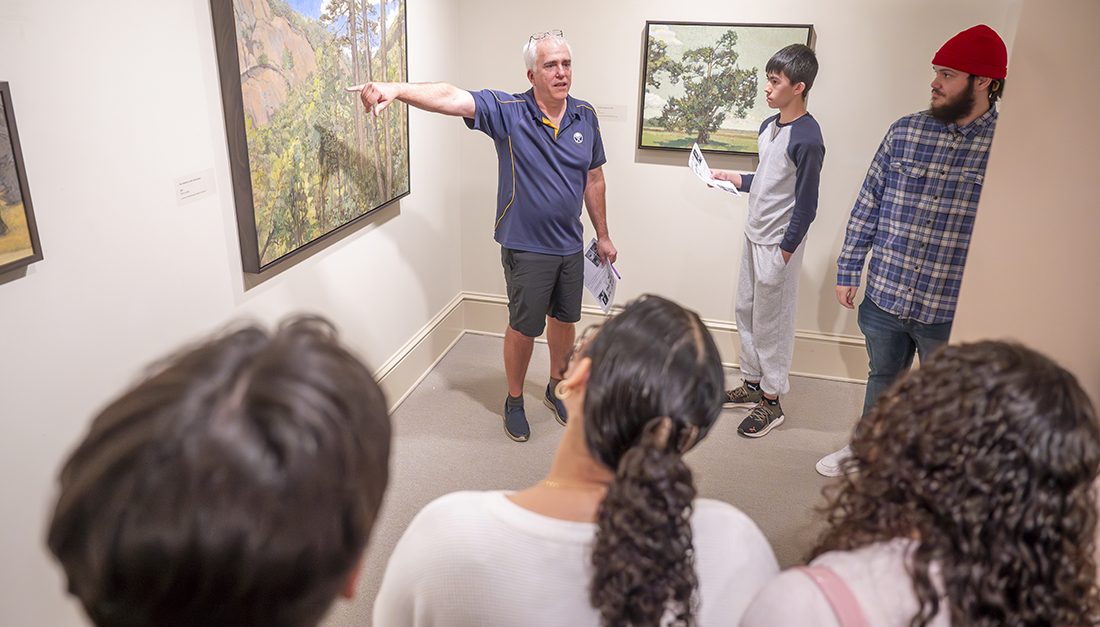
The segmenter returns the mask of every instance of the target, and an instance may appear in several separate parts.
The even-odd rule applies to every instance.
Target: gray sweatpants
[[[789,392],[789,374],[793,356],[795,316],[800,270],[805,247],[805,241],[797,248],[788,263],[784,264],[779,245],[756,244],[745,238],[737,290],[735,314],[741,343],[740,364],[743,378],[749,381],[759,381],[763,391],[770,395],[781,395]]]

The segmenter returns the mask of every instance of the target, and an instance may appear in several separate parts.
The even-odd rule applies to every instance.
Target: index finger
[[[361,92],[366,85],[364,84],[345,88],[346,92]]]

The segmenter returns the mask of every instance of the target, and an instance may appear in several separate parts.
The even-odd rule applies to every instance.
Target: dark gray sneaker
[[[765,436],[774,428],[783,423],[785,417],[779,402],[773,405],[762,399],[741,423],[738,428],[738,433],[744,437],[757,438]]]
[[[510,404],[506,398],[503,414],[503,422],[505,431],[509,438],[517,442],[524,442],[528,440],[530,435],[530,428],[526,417],[524,408],[522,403],[514,405]]]
[[[725,392],[724,407],[746,407],[754,405],[760,402],[763,397],[762,391],[759,388],[755,390],[750,389],[744,381],[741,386]]]
[[[563,426],[567,424],[568,417],[567,410],[561,400],[557,398],[550,384],[548,383],[545,394],[544,400],[544,404],[554,412],[556,420]]]

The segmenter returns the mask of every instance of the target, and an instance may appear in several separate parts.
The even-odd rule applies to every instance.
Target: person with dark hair
[[[566,356],[576,337],[575,323],[580,321],[584,280],[582,206],[586,209],[596,235],[596,253],[603,263],[614,263],[619,255],[609,235],[606,208],[606,184],[602,166],[607,160],[596,110],[590,103],[570,96],[573,66],[571,46],[560,29],[531,34],[522,51],[531,90],[515,93],[489,89],[466,91],[447,83],[402,83],[374,82],[347,88],[358,93],[365,108],[377,115],[396,100],[430,112],[462,117],[468,129],[481,131],[493,140],[498,158],[498,189],[493,233],[500,250],[508,300],[509,322],[504,335],[504,360],[507,394],[501,406],[504,431],[511,440],[525,443],[531,435],[524,403],[523,388],[535,341],[545,330],[550,359],[550,377],[541,399],[562,426],[569,418],[564,404],[553,393],[566,368]]]
[[[269,333],[255,326],[232,331],[157,364],[145,380],[110,404],[97,417],[60,472],[60,493],[48,531],[48,544],[67,574],[69,588],[97,627],[310,627],[318,624],[338,594],[351,598],[361,562],[387,483],[391,429],[384,395],[364,365],[338,342],[333,326],[320,318],[298,318]]]
[[[866,625],[926,627],[1027,625],[1088,626],[1100,624],[1100,598],[1095,557],[1097,522],[1096,478],[1100,472],[1100,424],[1093,406],[1074,377],[1048,358],[1016,344],[989,341],[941,348],[920,368],[903,376],[875,405],[859,425],[852,440],[851,472],[832,491],[826,510],[828,525],[812,554],[811,567],[786,571],[764,589],[744,617],[743,626],[831,627],[858,623],[838,620],[838,611],[858,612]]]
[[[780,111],[763,122],[759,134],[759,168],[751,175],[716,169],[713,177],[731,182],[750,194],[742,248],[735,315],[741,343],[740,361],[743,384],[725,393],[725,405],[733,407],[753,407],[738,427],[738,434],[752,438],[763,437],[786,419],[779,398],[789,391],[789,376],[793,355],[797,293],[807,232],[817,213],[820,173],[826,151],[819,124],[807,110],[806,99],[819,70],[815,53],[807,45],[793,44],[778,51],[767,63],[765,93],[768,106]]]
[[[436,499],[416,516],[392,553],[374,608],[374,624],[389,627],[416,626],[725,625],[735,622],[757,590],[779,570],[771,547],[755,524],[732,505],[697,497],[692,474],[682,457],[708,434],[720,413],[724,377],[716,345],[697,315],[668,300],[644,295],[602,326],[580,337],[558,392],[571,415],[547,478],[520,492],[458,492]]]
[[[1003,90],[1007,67],[1007,46],[989,26],[979,25],[958,33],[944,44],[932,59],[934,73],[930,109],[904,117],[891,125],[872,162],[851,213],[837,267],[836,297],[843,308],[853,309],[865,259],[870,251],[867,291],[858,311],[859,326],[865,337],[869,363],[863,415],[898,375],[911,367],[915,353],[923,359],[949,338],[998,113],[994,105]],[[822,476],[838,476],[850,451],[847,446],[822,458],[815,467]]]

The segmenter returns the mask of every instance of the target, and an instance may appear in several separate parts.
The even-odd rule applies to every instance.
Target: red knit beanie
[[[1007,71],[1007,50],[1003,41],[993,29],[983,24],[960,32],[946,42],[933,57],[932,64],[951,68],[978,76],[996,79],[1005,79]]]

